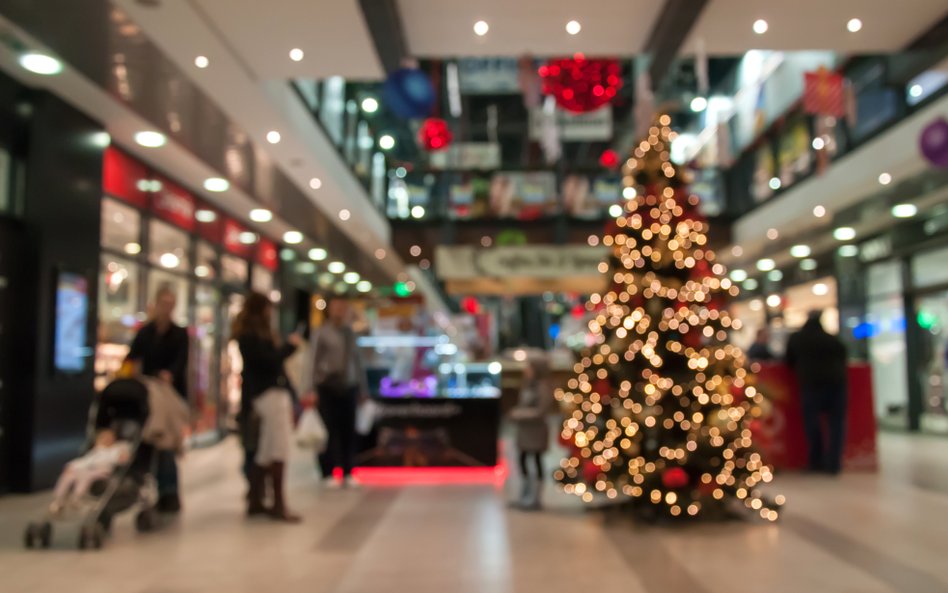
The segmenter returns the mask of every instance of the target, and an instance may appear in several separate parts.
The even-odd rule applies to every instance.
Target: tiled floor
[[[525,514],[507,508],[504,487],[468,485],[365,488],[358,491],[318,491],[308,459],[296,459],[292,474],[292,503],[307,519],[300,527],[242,519],[238,450],[232,442],[190,454],[183,468],[187,510],[178,522],[161,532],[136,536],[127,516],[117,523],[114,537],[101,552],[74,552],[72,532],[62,531],[53,551],[25,551],[21,546],[22,525],[48,500],[45,495],[0,498],[0,591],[7,593],[241,593],[245,592],[368,593],[467,593],[613,591],[633,593],[943,593],[948,591],[948,520],[948,440],[888,434],[881,439],[883,470],[879,475],[848,475],[836,480],[792,475],[782,476],[778,486],[788,497],[787,509],[780,524],[737,523],[669,528],[634,526],[620,514],[582,511],[571,499],[549,491],[547,512]]]

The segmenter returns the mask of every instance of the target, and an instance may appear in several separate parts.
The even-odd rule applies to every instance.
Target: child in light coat
[[[516,407],[511,410],[509,416],[515,427],[516,445],[518,451],[523,488],[519,506],[526,510],[537,510],[541,508],[541,494],[543,486],[544,476],[542,456],[550,446],[550,429],[547,421],[555,403],[550,382],[548,365],[544,359],[533,359],[528,362],[523,371],[523,381]],[[536,469],[536,475],[531,475],[529,469],[532,461]]]

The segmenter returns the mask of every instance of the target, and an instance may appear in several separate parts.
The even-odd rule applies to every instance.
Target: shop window
[[[101,214],[101,243],[104,248],[134,256],[143,251],[140,242],[141,214],[134,208],[111,198],[103,200]]]
[[[868,348],[877,413],[881,425],[901,429],[908,428],[908,375],[906,355],[906,327],[902,294],[901,264],[897,260],[872,265],[867,270],[867,291],[869,298],[866,319],[851,328],[856,338],[868,340]]]
[[[229,255],[222,255],[220,260],[221,262],[221,276],[223,281],[228,284],[234,285],[245,286],[248,280],[248,265],[246,261],[237,257]]]
[[[149,225],[149,232],[148,259],[151,264],[167,270],[183,272],[190,270],[190,236],[185,232],[158,220],[152,220]]]
[[[261,266],[254,265],[253,269],[253,273],[251,281],[252,289],[254,291],[269,296],[274,288],[274,274]]]
[[[177,302],[173,315],[174,322],[182,326],[189,326],[188,312],[189,296],[189,281],[184,277],[158,269],[151,269],[148,274],[148,308],[150,314],[150,308],[155,296],[159,290],[167,288],[175,294]]]
[[[940,249],[924,252],[913,258],[912,263],[912,273],[913,283],[915,287],[920,288],[930,287],[948,283],[948,267],[945,266],[945,262],[948,261],[948,248],[942,248]]]
[[[139,306],[140,302],[139,265],[132,261],[104,254],[101,259],[101,267],[99,277],[98,306],[98,330],[95,366],[97,389],[102,389],[115,375],[127,355],[129,346],[134,337],[136,329],[146,316]]]
[[[871,265],[867,270],[867,293],[870,298],[886,295],[896,294],[900,294],[902,290],[902,281],[901,264],[897,261],[890,261]]]
[[[196,261],[194,271],[195,276],[201,279],[210,280],[217,278],[217,269],[218,255],[217,251],[211,244],[204,241],[199,241],[197,245],[196,254]]]
[[[217,317],[220,306],[220,293],[210,285],[202,283],[197,286],[195,294],[196,298],[194,334],[192,349],[191,374],[191,388],[192,408],[196,411],[195,420],[195,433],[199,438],[202,434],[213,433],[218,429],[219,405],[219,386],[216,378],[218,374],[218,363],[216,355],[217,331]]]

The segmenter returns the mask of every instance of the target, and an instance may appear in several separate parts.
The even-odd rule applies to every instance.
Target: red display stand
[[[753,424],[754,439],[768,463],[779,469],[799,470],[807,468],[807,448],[801,412],[799,387],[794,373],[784,364],[765,364],[757,374],[757,388],[769,399],[773,406],[770,414],[761,421]],[[873,401],[871,370],[868,364],[851,364],[848,370],[848,415],[846,441],[843,464],[845,471],[876,471],[878,467],[876,444],[876,422]]]

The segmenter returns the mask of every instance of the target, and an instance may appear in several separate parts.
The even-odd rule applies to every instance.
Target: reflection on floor
[[[232,441],[190,455],[183,467],[186,512],[176,524],[159,533],[137,536],[127,516],[116,524],[114,537],[100,553],[73,551],[73,533],[60,532],[54,551],[25,551],[21,546],[22,525],[49,499],[46,495],[0,498],[0,591],[7,593],[217,593],[269,592],[344,593],[443,593],[564,592],[611,590],[635,593],[801,593],[943,593],[948,590],[948,535],[943,518],[948,511],[948,440],[888,434],[881,438],[883,470],[879,475],[848,475],[838,479],[783,475],[779,487],[789,497],[786,511],[779,525],[735,523],[684,528],[651,528],[629,524],[621,515],[584,512],[570,498],[548,491],[548,512],[523,513],[507,508],[506,500],[518,484],[375,487],[351,491],[319,491],[309,459],[295,460],[290,499],[307,520],[299,527],[242,519],[238,450]]]

